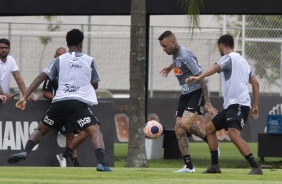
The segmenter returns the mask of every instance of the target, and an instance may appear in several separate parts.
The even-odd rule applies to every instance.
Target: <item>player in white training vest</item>
[[[228,134],[231,140],[248,162],[252,169],[248,174],[264,174],[256,162],[248,144],[241,138],[241,131],[247,122],[249,112],[253,118],[258,119],[259,88],[259,84],[250,66],[244,58],[239,54],[234,52],[234,38],[230,35],[226,34],[221,36],[218,40],[218,48],[221,56],[220,60],[211,67],[199,75],[187,78],[185,82],[194,82],[218,72],[221,74],[222,82],[222,92],[224,101],[223,108],[206,126],[206,132],[211,155],[211,166],[203,173],[221,173],[218,163],[218,158],[216,150],[218,146],[218,140],[217,142],[216,132],[222,129],[228,130]],[[252,107],[248,87],[249,82],[252,86],[252,95],[253,93]]]
[[[100,130],[100,123],[92,112],[89,107],[98,103],[95,91],[98,87],[99,77],[93,58],[85,54],[81,53],[84,36],[83,32],[77,29],[73,29],[66,34],[66,39],[69,52],[62,55],[52,61],[50,65],[39,74],[32,83],[24,96],[16,103],[16,107],[20,110],[24,110],[28,96],[48,77],[52,80],[58,77],[58,88],[55,96],[53,99],[50,107],[36,129],[30,137],[23,151],[19,153],[9,156],[8,162],[12,164],[26,159],[34,146],[39,143],[40,139],[51,130],[54,129],[60,130],[64,126],[66,122],[71,122],[76,127],[85,131],[92,142],[92,146],[95,151],[97,162],[96,171],[112,171],[104,160],[105,150],[103,136]],[[68,158],[76,147],[69,146],[63,155],[64,158]]]

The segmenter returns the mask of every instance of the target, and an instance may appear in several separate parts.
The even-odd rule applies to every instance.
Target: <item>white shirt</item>
[[[2,88],[4,93],[7,94],[10,92],[10,77],[12,72],[19,70],[15,60],[12,56],[8,55],[5,63],[0,60],[0,84]]]
[[[50,66],[42,70],[48,75],[51,80],[57,76],[58,76],[58,88],[55,96],[52,101],[53,102],[73,99],[81,101],[90,105],[94,105],[98,104],[98,103],[95,91],[91,84],[100,80],[94,63],[93,58],[85,54],[79,53],[66,53],[60,56],[51,62]],[[96,77],[92,76],[96,75]]]

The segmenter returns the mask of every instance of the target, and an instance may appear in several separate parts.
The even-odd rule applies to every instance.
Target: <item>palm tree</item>
[[[131,32],[130,39],[131,37],[130,50],[130,112],[129,117],[130,121],[129,128],[129,133],[128,154],[126,160],[126,167],[148,167],[148,163],[146,155],[145,144],[145,140],[143,132],[143,128],[145,123],[145,105],[146,90],[145,86],[146,68],[146,7],[145,0],[131,0]]]
[[[130,50],[130,110],[129,117],[130,121],[129,128],[129,133],[128,152],[126,160],[126,167],[148,167],[148,163],[146,155],[145,144],[145,140],[143,132],[143,128],[145,123],[146,111],[145,113],[146,101],[146,77],[146,19],[146,0],[131,0],[131,32],[130,39],[131,37]],[[199,28],[199,9],[202,4],[202,0],[179,0],[188,15],[187,19],[189,24],[192,29],[192,34],[194,27]]]

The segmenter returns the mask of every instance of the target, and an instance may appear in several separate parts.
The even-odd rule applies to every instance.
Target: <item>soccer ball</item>
[[[143,131],[146,137],[153,139],[155,139],[161,136],[163,132],[163,127],[158,121],[154,120],[151,120],[147,122],[144,126],[144,127]]]

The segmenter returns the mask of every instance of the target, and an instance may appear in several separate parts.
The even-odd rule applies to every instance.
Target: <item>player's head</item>
[[[166,31],[160,35],[158,39],[160,42],[161,47],[162,45],[163,51],[164,51],[169,55],[175,54],[174,53],[175,49],[178,44],[177,45],[177,41],[175,35],[170,31]]]
[[[65,48],[64,47],[60,47],[58,48],[57,48],[55,53],[54,58],[56,58],[63,54],[67,52]]]
[[[2,38],[0,40],[0,58],[6,58],[9,53],[10,49],[10,41],[8,39]]]
[[[226,54],[225,51],[228,50],[233,50],[234,48],[234,39],[231,35],[227,34],[223,35],[219,38],[217,42],[219,51],[222,56]]]
[[[69,47],[74,46],[83,48],[82,47],[82,43],[84,39],[84,35],[83,32],[78,29],[73,29],[67,33],[66,38],[67,46]]]

